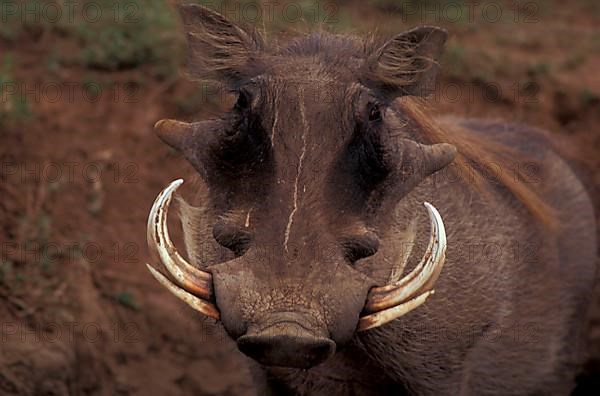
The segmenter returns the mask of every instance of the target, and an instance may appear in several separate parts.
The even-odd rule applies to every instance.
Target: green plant
[[[586,59],[585,55],[579,52],[576,53],[569,57],[563,62],[562,67],[567,70],[573,70],[579,67],[580,66],[584,63]]]
[[[579,100],[582,105],[585,106],[594,105],[592,104],[600,103],[600,95],[597,93],[587,88],[586,88],[579,92]]]
[[[183,41],[176,30],[177,20],[167,2],[160,0],[130,0],[124,1],[94,0],[95,4],[101,9],[102,18],[96,21],[81,19],[75,24],[72,32],[79,40],[83,48],[78,57],[78,61],[87,67],[107,70],[116,70],[136,67],[145,64],[151,64],[155,66],[159,75],[174,74],[183,58]]]
[[[125,307],[126,307],[133,310],[138,311],[140,308],[136,301],[134,296],[131,292],[127,291],[123,291],[118,293],[115,297],[116,301]]]
[[[50,73],[55,73],[59,70],[60,66],[60,62],[59,55],[56,49],[53,49],[46,58],[46,67]]]
[[[467,73],[468,69],[466,58],[466,51],[464,47],[459,44],[453,43],[446,48],[443,58],[442,63],[444,68],[447,72],[449,76],[455,77],[459,77],[463,76]]]
[[[41,17],[39,10],[43,8],[44,2],[37,0],[25,0],[21,1],[9,0],[0,0],[0,37],[8,41],[15,41],[26,31],[39,31],[44,30],[50,27],[47,18]]]
[[[0,284],[6,282],[13,270],[13,262],[8,260],[1,260],[0,263]]]
[[[10,53],[5,55],[2,63],[0,66],[0,126],[10,122],[23,120],[29,118],[31,114],[29,106],[26,99],[21,93],[20,86],[13,73],[13,57]]]
[[[532,79],[550,74],[551,69],[551,65],[549,63],[542,61],[530,65],[527,69],[527,76]]]

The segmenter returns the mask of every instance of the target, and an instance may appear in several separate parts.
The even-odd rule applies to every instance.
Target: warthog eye
[[[251,101],[250,93],[245,90],[240,90],[239,93],[238,98],[235,104],[234,108],[239,111],[241,111],[249,109]]]
[[[382,115],[380,107],[378,104],[372,104],[370,109],[369,112],[368,118],[370,122],[377,122],[382,120]]]

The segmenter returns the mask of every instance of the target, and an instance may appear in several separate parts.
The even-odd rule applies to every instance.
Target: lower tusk
[[[220,314],[216,307],[212,304],[207,302],[180,288],[174,284],[154,268],[148,264],[146,264],[152,275],[165,287],[174,295],[186,303],[195,310],[200,312],[205,315],[217,320],[220,318]]]
[[[365,312],[372,313],[388,309],[403,303],[433,287],[440,273],[445,261],[446,241],[446,236],[443,221],[437,210],[430,204],[425,202],[431,222],[431,232],[430,241],[426,252],[420,263],[407,275],[399,281],[393,284],[381,287],[374,287],[369,293],[365,307]]]
[[[159,259],[172,276],[178,285],[191,292],[203,298],[208,299],[212,298],[212,276],[208,273],[192,266],[180,255],[170,239],[167,223],[167,218],[169,206],[172,199],[172,195],[184,180],[178,179],[169,184],[158,196],[153,205],[148,218],[147,231],[147,240],[149,248],[154,257]]]
[[[374,313],[360,318],[357,329],[357,331],[364,331],[378,327],[404,315],[423,304],[427,299],[430,296],[436,291],[430,290],[404,303],[385,310]]]

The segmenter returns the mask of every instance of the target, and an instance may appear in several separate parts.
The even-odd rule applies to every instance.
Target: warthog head
[[[287,46],[267,47],[256,34],[231,22],[219,14],[199,6],[182,6],[182,13],[188,34],[191,76],[217,81],[224,90],[237,94],[237,101],[231,110],[217,119],[191,123],[163,119],[155,126],[161,139],[181,153],[193,165],[209,188],[209,204],[217,214],[212,228],[215,241],[234,252],[235,259],[208,266],[192,266],[177,252],[169,238],[165,219],[172,194],[183,181],[175,181],[158,196],[148,220],[148,242],[151,250],[168,271],[170,280],[149,265],[154,276],[167,288],[198,311],[221,321],[242,352],[266,365],[307,368],[323,362],[358,331],[379,326],[419,306],[430,295],[444,260],[445,236],[442,220],[433,206],[425,203],[431,219],[431,242],[423,260],[409,275],[388,285],[379,285],[355,267],[357,261],[377,253],[380,243],[378,235],[399,200],[426,177],[450,163],[456,151],[450,144],[421,144],[410,137],[411,121],[390,106],[393,99],[400,96],[420,96],[430,92],[434,80],[438,57],[446,37],[445,31],[430,27],[418,28],[397,36],[368,51],[363,43],[355,39],[323,34],[310,35]]]

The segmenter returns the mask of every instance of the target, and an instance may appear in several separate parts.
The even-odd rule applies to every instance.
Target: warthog
[[[582,353],[583,324],[595,272],[596,246],[593,208],[583,186],[541,131],[509,123],[434,117],[425,107],[423,98],[432,92],[446,31],[433,27],[419,27],[384,41],[321,33],[307,35],[290,42],[266,44],[259,34],[201,6],[181,7],[189,42],[189,72],[192,77],[217,84],[224,91],[238,95],[234,107],[218,118],[191,123],[163,119],[155,126],[160,138],[183,155],[201,175],[202,206],[180,201],[188,260],[178,253],[167,232],[167,211],[174,192],[183,181],[175,181],[158,196],[148,221],[148,243],[165,273],[148,266],[155,277],[174,294],[200,312],[220,321],[242,352],[254,359],[258,394],[334,394],[497,395],[568,394]]]

